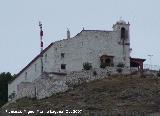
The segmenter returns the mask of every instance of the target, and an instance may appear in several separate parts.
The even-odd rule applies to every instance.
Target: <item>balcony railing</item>
[[[160,65],[156,65],[144,64],[144,69],[157,70],[157,71],[160,70]]]

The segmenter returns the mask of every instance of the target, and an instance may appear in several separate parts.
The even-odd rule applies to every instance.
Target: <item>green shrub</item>
[[[119,67],[123,68],[125,65],[122,63],[120,63],[116,66]]]
[[[95,71],[93,71],[93,75],[96,76],[97,74],[97,72]]]
[[[122,68],[118,68],[117,71],[118,73],[122,73],[123,69],[122,71]]]
[[[102,69],[106,68],[107,65],[105,63],[101,63],[100,66],[100,68],[104,68]]]
[[[92,67],[91,63],[86,62],[84,63],[83,64],[83,68],[84,70],[88,70],[92,69]]]

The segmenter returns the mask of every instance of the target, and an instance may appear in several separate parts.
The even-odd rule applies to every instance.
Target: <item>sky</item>
[[[131,55],[133,57],[146,59],[145,64],[160,65],[160,12],[160,0],[0,0],[0,72],[10,72],[13,74],[17,73],[29,63],[40,51],[40,45],[39,28],[38,24],[40,20],[43,25],[44,36],[43,37],[44,43],[44,47],[46,47],[52,42],[66,38],[66,33],[68,27],[72,37],[81,31],[84,26],[85,29],[98,30],[112,30],[112,26],[122,17],[123,20],[130,23],[130,40],[132,50]],[[148,54],[153,56],[150,61]]]

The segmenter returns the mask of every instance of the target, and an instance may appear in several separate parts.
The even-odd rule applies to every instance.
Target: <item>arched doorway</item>
[[[109,66],[113,66],[113,58],[114,56],[103,55],[100,57],[100,61],[102,65]]]

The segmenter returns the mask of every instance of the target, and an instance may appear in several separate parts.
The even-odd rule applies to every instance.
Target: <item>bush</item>
[[[117,71],[118,73],[122,73],[123,69],[122,71],[122,68],[118,68]]]
[[[107,75],[110,76],[111,76],[111,72],[109,71],[107,71]]]
[[[122,63],[120,63],[116,66],[119,67],[123,68],[125,65]]]
[[[96,76],[97,74],[97,72],[95,71],[93,71],[93,75]]]
[[[91,63],[85,62],[87,63],[83,63],[83,68],[84,70],[88,70],[92,69],[92,67]]]
[[[157,77],[160,77],[160,69],[157,73]]]
[[[100,66],[100,68],[104,68],[102,69],[106,68],[107,65],[105,63],[101,63]]]
[[[8,98],[12,100],[15,96],[16,95],[15,92],[14,92],[10,94]]]

